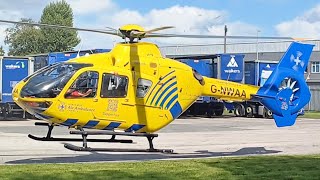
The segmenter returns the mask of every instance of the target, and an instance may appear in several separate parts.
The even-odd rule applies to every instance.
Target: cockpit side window
[[[92,71],[87,71],[82,73],[81,73],[71,86],[67,91],[65,95],[65,98],[91,98],[96,96],[96,95],[98,84],[99,75],[98,72]]]
[[[70,63],[59,63],[54,65],[44,68],[38,71],[34,74],[30,76],[25,79],[26,85],[22,88],[20,93],[21,97],[44,98],[53,98],[57,97],[65,86],[76,72],[83,68],[92,66],[92,64]]]
[[[152,85],[152,81],[145,79],[140,79],[138,80],[137,89],[136,95],[138,98],[142,98],[145,97],[145,96],[148,92],[150,88]]]
[[[102,79],[102,86],[100,96],[103,98],[117,98],[126,97],[127,95],[128,81],[128,77],[119,75],[104,73]]]

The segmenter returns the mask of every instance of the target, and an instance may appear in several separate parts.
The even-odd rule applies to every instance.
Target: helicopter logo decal
[[[300,65],[302,69],[303,68],[305,64],[300,58],[303,54],[299,51],[296,52],[296,57],[292,54],[290,58],[291,62],[294,62],[295,64],[292,68],[297,71],[299,71],[299,69]]]
[[[63,103],[61,103],[58,107],[59,112],[60,111],[64,111],[66,109],[66,105]]]

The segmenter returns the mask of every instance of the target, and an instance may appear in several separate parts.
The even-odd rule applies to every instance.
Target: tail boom
[[[204,77],[204,82],[205,82],[202,94],[202,96],[211,96],[220,99],[228,101],[241,101],[250,100],[252,96],[252,95],[256,94],[260,87],[256,86],[248,85],[239,83],[211,78]]]

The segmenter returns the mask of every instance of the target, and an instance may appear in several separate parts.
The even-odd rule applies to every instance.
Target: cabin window
[[[320,73],[320,62],[312,62],[312,73]]]
[[[110,74],[104,73],[102,79],[102,85],[101,92],[100,96],[103,98],[117,98],[126,97],[127,95],[128,82],[128,78],[125,76]]]
[[[97,72],[93,71],[88,71],[84,72],[78,77],[67,91],[65,95],[66,98],[91,98],[96,96],[97,89],[98,85],[98,81],[99,75]]]
[[[145,96],[149,90],[152,84],[152,81],[145,79],[139,79],[137,85],[137,90],[136,95],[138,98],[142,98],[145,97]]]

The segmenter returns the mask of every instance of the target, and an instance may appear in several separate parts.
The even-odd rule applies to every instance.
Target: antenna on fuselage
[[[79,58],[80,56],[80,52],[82,48],[83,42],[81,42],[79,50],[78,50],[76,58]]]

